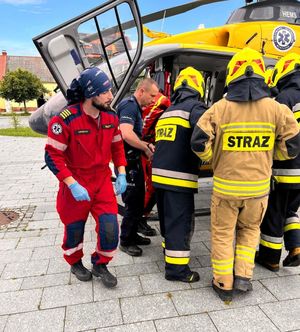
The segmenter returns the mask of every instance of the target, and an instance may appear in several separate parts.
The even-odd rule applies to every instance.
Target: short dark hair
[[[159,90],[159,87],[156,81],[151,78],[145,78],[140,81],[139,82],[136,88],[136,90],[138,90],[142,88],[145,88],[143,89],[147,90],[153,85],[155,85]]]

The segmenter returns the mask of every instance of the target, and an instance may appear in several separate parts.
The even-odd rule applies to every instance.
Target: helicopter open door
[[[143,40],[143,35],[141,19],[136,0],[112,0],[36,37],[33,40],[64,96],[66,91],[72,80],[78,76],[83,69],[92,66],[98,66],[108,74],[112,81],[113,85],[113,92],[118,93],[122,87],[130,77],[141,55]],[[124,54],[121,66],[116,67],[111,64],[113,58],[120,54]]]

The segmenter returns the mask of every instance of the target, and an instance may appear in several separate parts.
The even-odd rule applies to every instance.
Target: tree
[[[37,76],[26,70],[19,68],[17,70],[13,71],[7,73],[0,82],[0,96],[8,100],[13,100],[19,103],[23,103],[24,105],[25,112],[27,111],[26,102],[32,100],[37,99],[39,96],[48,91],[43,85],[41,81]]]

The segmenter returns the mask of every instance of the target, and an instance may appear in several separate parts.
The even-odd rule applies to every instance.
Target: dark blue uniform
[[[193,129],[199,118],[206,111],[206,106],[198,100],[199,96],[197,93],[182,89],[177,95],[176,101],[165,111],[159,119],[156,128],[156,148],[153,159],[152,168],[152,179],[153,185],[156,189],[157,199],[157,205],[160,223],[161,233],[165,240],[164,255],[165,253],[166,278],[172,280],[182,279],[191,274],[188,264],[190,259],[190,242],[194,229],[194,194],[198,189],[199,158],[193,152],[190,144]]]
[[[260,259],[271,264],[279,264],[282,248],[282,239],[283,235],[285,246],[288,251],[300,246],[300,223],[297,211],[300,205],[300,154],[294,159],[282,161],[275,160],[273,164],[273,177],[274,181],[272,190],[269,197],[268,208],[261,226],[261,238],[259,252]],[[279,93],[276,99],[279,103],[287,105],[293,112],[298,122],[300,119],[300,73],[297,72],[278,82]]]
[[[125,211],[121,226],[121,231],[120,242],[122,246],[127,246],[134,245],[136,240],[138,224],[142,218],[144,206],[145,189],[143,169],[141,162],[141,151],[131,146],[126,142],[124,140],[124,146],[126,155],[127,165],[126,167],[127,189],[123,195],[122,193],[122,198],[125,205]],[[141,139],[142,133],[142,128],[143,124],[142,117],[142,111],[135,97],[132,96],[121,101],[117,108],[120,124],[127,123],[133,125],[133,129],[136,135]]]

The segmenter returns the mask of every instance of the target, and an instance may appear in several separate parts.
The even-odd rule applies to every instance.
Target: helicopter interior
[[[214,102],[222,98],[224,92],[224,88],[226,73],[226,69],[229,58],[218,56],[205,55],[197,53],[182,53],[178,54],[170,55],[163,57],[158,57],[151,62],[147,63],[140,73],[130,85],[125,95],[127,96],[133,93],[138,83],[138,81],[145,77],[151,77],[158,82],[161,89],[169,98],[172,93],[175,81],[181,70],[189,66],[193,67],[201,72],[205,81],[205,92],[204,101],[209,107]]]

